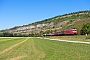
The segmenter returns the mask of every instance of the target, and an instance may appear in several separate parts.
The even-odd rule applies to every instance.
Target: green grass
[[[7,38],[3,39],[5,38],[0,38],[0,51],[2,51],[7,48],[15,44],[20,42],[26,38]],[[1,40],[2,40],[2,41],[1,42]]]
[[[81,41],[85,41],[89,42],[90,40],[89,38],[90,36],[83,36],[79,35],[81,36],[78,35],[76,36],[49,36],[46,38],[56,38],[62,40],[68,40]]]
[[[7,40],[13,39],[11,38],[0,38],[0,41]]]
[[[27,41],[19,45],[8,51],[3,54],[0,55],[0,60],[11,60],[9,59],[14,60],[16,58],[22,60],[90,60],[90,45],[88,44],[84,44],[70,43],[64,42],[52,41],[44,39],[34,38],[29,38]],[[23,39],[19,38],[18,39],[18,40],[10,40],[13,41],[9,43],[11,43],[15,42],[19,40],[20,41],[24,40],[25,39],[27,39],[25,38]],[[8,43],[3,43],[6,44]],[[0,47],[1,49],[1,44]],[[16,42],[18,43],[20,42]]]

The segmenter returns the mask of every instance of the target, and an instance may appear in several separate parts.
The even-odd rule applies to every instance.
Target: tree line
[[[18,33],[14,33],[2,32],[4,33],[0,33],[0,37],[35,37],[40,35],[34,34],[26,34]]]

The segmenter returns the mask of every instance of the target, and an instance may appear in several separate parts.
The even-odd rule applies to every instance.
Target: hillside
[[[45,34],[46,31],[53,30],[51,31],[61,30],[69,28],[76,28],[78,30],[78,34],[80,34],[80,31],[81,29],[85,24],[90,23],[90,10],[86,10],[88,11],[80,11],[66,14],[62,15],[59,15],[51,18],[45,19],[41,21],[35,22],[31,24],[21,26],[17,26],[9,29],[3,30],[0,31],[1,33],[4,32],[15,33],[28,34],[36,33],[40,33],[44,32]]]

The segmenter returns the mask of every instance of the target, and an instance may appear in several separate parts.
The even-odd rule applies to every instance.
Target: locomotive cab
[[[72,34],[77,35],[77,29],[72,29]]]

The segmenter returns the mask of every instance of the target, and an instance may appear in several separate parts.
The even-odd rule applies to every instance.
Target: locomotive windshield
[[[76,31],[78,30],[74,30],[72,31]]]

